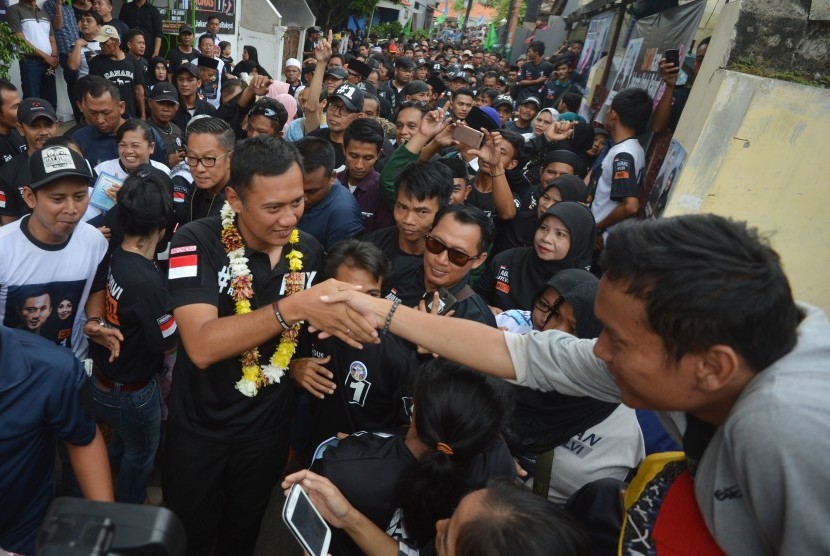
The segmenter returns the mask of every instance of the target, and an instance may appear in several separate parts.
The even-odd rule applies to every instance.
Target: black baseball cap
[[[368,78],[372,70],[372,68],[367,64],[358,60],[354,59],[348,62],[348,70],[355,72],[360,75],[362,79]]]
[[[332,76],[338,79],[345,79],[349,76],[347,70],[340,66],[333,66],[325,71],[324,77],[328,76]]]
[[[181,24],[179,28],[179,35],[186,34],[194,34],[194,31],[192,27],[188,24]]]
[[[492,108],[497,108],[502,105],[509,105],[512,109],[513,105],[513,98],[508,95],[498,95],[494,100],[492,104]]]
[[[424,58],[420,58],[416,60],[416,65],[418,68],[426,66],[428,67],[431,66],[432,62],[431,61]]]
[[[541,102],[538,97],[534,96],[529,96],[519,103],[519,105],[530,104],[534,104],[537,108],[537,109],[541,108]]]
[[[178,94],[174,86],[170,83],[166,81],[161,81],[153,85],[149,97],[152,101],[161,102],[172,102],[178,105],[179,101]]]
[[[363,110],[364,97],[362,92],[363,91],[348,83],[340,85],[328,98],[329,102],[335,99],[341,100],[349,111],[355,112],[359,112]]]
[[[36,190],[59,179],[67,177],[77,177],[87,180],[92,180],[92,172],[88,163],[82,155],[65,146],[50,146],[35,152],[30,156],[28,162],[31,179],[29,186],[32,190]]]
[[[461,80],[465,82],[465,83],[469,83],[470,81],[469,76],[463,71],[458,71],[454,73],[451,76],[450,80],[453,81]]]
[[[412,70],[416,69],[416,64],[410,57],[404,56],[395,60],[395,68],[401,68],[405,69]]]
[[[183,72],[187,72],[197,78],[200,78],[200,73],[198,67],[194,64],[190,62],[183,62],[179,67],[175,69],[175,74],[176,76]]]
[[[52,122],[57,122],[58,120],[55,110],[49,102],[39,98],[31,97],[21,101],[17,111],[17,118],[19,123],[27,125],[31,125],[36,119],[42,117],[47,118]]]
[[[423,81],[418,80],[414,80],[406,84],[402,90],[402,94],[407,95],[412,95],[427,92],[429,92],[429,85]]]

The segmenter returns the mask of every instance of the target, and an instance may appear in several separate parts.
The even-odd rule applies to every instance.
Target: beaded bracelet
[[[388,335],[393,315],[402,301],[399,299],[395,299],[391,308],[389,312],[386,317],[385,324],[382,333],[384,335]]]

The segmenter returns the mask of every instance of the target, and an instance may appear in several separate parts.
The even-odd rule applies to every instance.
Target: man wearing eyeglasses
[[[448,205],[436,215],[432,230],[426,235],[422,269],[411,274],[413,281],[411,289],[405,284],[401,284],[402,294],[406,294],[409,298],[402,298],[404,304],[414,306],[422,299],[425,307],[432,307],[430,312],[444,314],[453,311],[453,316],[482,323],[496,327],[495,317],[482,297],[475,293],[468,284],[470,273],[483,265],[487,258],[487,249],[493,238],[494,226],[490,218],[480,209],[458,205]],[[453,297],[447,298],[441,296],[446,290]]]
[[[174,186],[174,207],[177,221],[180,225],[209,216],[218,215],[225,201],[224,191],[230,179],[230,164],[235,141],[235,134],[228,123],[216,117],[202,117],[193,122],[186,128],[186,148],[184,161],[189,168],[192,179],[191,184],[185,176],[175,175],[171,178]]]
[[[350,84],[342,84],[328,97],[327,121],[328,127],[314,130],[309,135],[325,139],[332,143],[335,153],[335,171],[340,171],[345,168],[345,157],[343,147],[343,136],[346,129],[352,121],[363,116],[363,91]]]

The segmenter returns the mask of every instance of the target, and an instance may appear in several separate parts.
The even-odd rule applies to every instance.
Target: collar
[[[60,244],[48,244],[41,241],[34,237],[31,233],[28,226],[31,216],[31,214],[24,217],[20,220],[20,227],[21,231],[27,239],[37,247],[46,251],[59,251],[68,245],[72,238],[72,234],[69,235],[66,241]],[[80,221],[77,225],[81,225]]]
[[[16,336],[18,333],[3,325],[0,325],[0,370],[0,392],[8,391],[21,383],[31,374],[31,370],[26,353]]]
[[[376,170],[372,169],[366,177],[356,182],[350,182],[348,170],[344,170],[338,177],[338,181],[347,187],[353,185],[358,189],[365,192],[371,184],[378,182],[379,174]]]

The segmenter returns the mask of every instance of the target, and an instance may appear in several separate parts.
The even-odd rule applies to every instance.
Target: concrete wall
[[[771,243],[781,256],[797,298],[816,304],[830,311],[830,289],[826,286],[830,267],[830,220],[827,216],[830,205],[830,189],[827,185],[830,161],[827,155],[827,131],[830,127],[830,90],[752,76],[721,68],[737,33],[730,22],[738,19],[739,5],[730,3],[721,15],[722,24],[713,38],[697,83],[706,85],[693,89],[675,135],[689,154],[684,168],[673,190],[664,216],[711,212],[747,221],[769,235]]]

